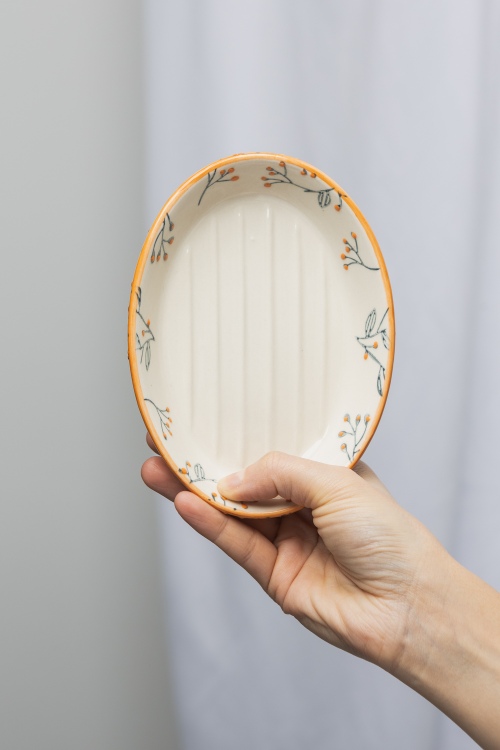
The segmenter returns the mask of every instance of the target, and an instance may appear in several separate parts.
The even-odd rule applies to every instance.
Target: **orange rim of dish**
[[[352,210],[364,228],[377,257],[384,285],[389,312],[391,343],[386,370],[384,394],[381,398],[376,413],[373,418],[371,431],[364,444],[348,466],[351,470],[362,456],[370,443],[376,431],[386,404],[392,377],[396,336],[393,299],[391,285],[383,256],[372,229],[356,204],[342,188],[327,175],[306,162],[286,155],[266,152],[254,152],[234,155],[215,161],[189,177],[170,197],[159,212],[146,237],[138,261],[132,283],[128,315],[128,356],[134,391],[138,407],[146,427],[159,453],[175,476],[192,492],[222,512],[245,518],[268,518],[286,515],[300,510],[299,506],[293,505],[289,508],[259,513],[234,510],[229,511],[216,501],[188,482],[160,440],[145,404],[139,376],[137,360],[135,353],[135,321],[137,302],[136,294],[149,258],[152,238],[156,237],[165,216],[188,190],[210,172],[235,163],[255,160],[272,161],[283,161],[314,173],[329,186],[342,195],[342,199]]]

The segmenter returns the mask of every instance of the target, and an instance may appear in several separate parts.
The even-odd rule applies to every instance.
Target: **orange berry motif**
[[[346,453],[348,459],[351,463],[358,452],[359,453],[361,443],[367,431],[367,426],[370,419],[369,415],[365,415],[364,420],[364,430],[361,424],[361,414],[356,415],[354,422],[352,422],[349,414],[345,414],[344,421],[348,423],[350,429],[342,430],[338,433],[339,439],[348,435],[347,442],[345,440],[340,446],[340,450]]]
[[[207,480],[204,470],[200,463],[196,463],[193,467],[190,461],[185,461],[185,467],[178,468],[178,472],[187,480],[192,484],[203,481]],[[215,480],[208,480],[214,482],[215,484]]]
[[[167,238],[167,232],[169,233],[173,230],[174,225],[170,218],[169,214],[167,213],[163,220],[161,228],[154,241],[150,260],[153,264],[155,257],[158,262],[163,254],[163,260],[167,260],[168,256],[165,245],[167,244],[171,245],[174,240],[173,236]]]
[[[299,189],[306,193],[311,193],[315,195],[319,206],[323,209],[328,207],[332,202],[332,196],[335,192],[338,197],[339,203],[334,206],[338,212],[342,205],[342,198],[341,194],[336,188],[330,187],[321,187],[314,189],[307,187],[294,181],[289,174],[289,168],[284,161],[279,161],[279,167],[282,171],[276,167],[266,166],[267,176],[261,176],[265,187],[269,187],[275,184],[289,185]],[[317,174],[313,171],[309,172],[303,166],[300,170],[300,175],[305,176],[308,174],[313,179],[317,178]]]
[[[150,398],[145,398],[144,401],[149,403],[153,406],[157,413],[160,423],[160,428],[164,438],[166,441],[168,438],[167,434],[173,436],[169,425],[172,423],[172,419],[167,416],[167,412],[169,411],[168,407],[165,409],[160,409]]]
[[[198,204],[199,206],[208,189],[217,183],[233,181],[234,182],[239,180],[239,176],[234,173],[236,168],[230,167],[227,169],[221,169],[217,177],[217,167],[212,172],[208,172],[206,176],[207,178],[207,182],[199,198]]]
[[[352,231],[351,236],[352,240],[348,240],[345,236],[342,240],[345,246],[345,252],[350,253],[349,262],[347,265],[360,265],[371,271],[377,271],[381,270],[377,267],[367,265],[363,260],[361,256],[356,232]],[[339,192],[340,206],[342,199]]]

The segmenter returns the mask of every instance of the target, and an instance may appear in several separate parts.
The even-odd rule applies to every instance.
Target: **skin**
[[[449,716],[486,750],[500,750],[500,594],[458,564],[424,526],[398,505],[370,468],[361,462],[353,470],[321,464],[280,453],[271,453],[239,473],[226,478],[217,485],[221,494],[239,501],[265,500],[280,495],[301,507],[299,512],[279,518],[248,521],[225,515],[186,489],[158,456],[146,461],[141,471],[144,482],[152,489],[175,502],[175,509],[190,526],[215,544],[252,575],[285,612],[294,616],[311,632],[335,646],[373,662],[415,689]],[[156,450],[149,436],[148,445]]]

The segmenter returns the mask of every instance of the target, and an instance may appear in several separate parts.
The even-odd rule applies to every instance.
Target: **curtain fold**
[[[500,507],[495,468],[500,402],[497,381],[500,353],[496,335],[500,301],[496,285],[500,263],[495,215],[500,193],[498,5],[468,0],[406,4],[384,1],[255,2],[243,4],[223,0],[171,2],[145,0],[148,180],[148,209],[151,220],[176,186],[208,161],[236,152],[267,150],[296,155],[322,168],[354,198],[372,225],[386,259],[395,297],[397,340],[393,383],[383,420],[365,457],[403,506],[423,521],[458,559],[499,589],[500,585]],[[163,509],[166,594],[183,750],[278,748],[433,750],[474,748],[469,738],[419,696],[377,668],[336,650],[311,636],[263,595],[256,583],[182,523],[169,506]]]

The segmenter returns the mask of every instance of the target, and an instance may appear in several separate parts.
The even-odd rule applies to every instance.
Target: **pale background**
[[[496,221],[500,199],[500,4],[492,0],[390,1],[195,0],[3,1],[0,12],[1,88],[2,275],[5,310],[2,381],[1,665],[0,742],[8,750],[87,748],[98,750],[272,750],[466,750],[475,744],[423,700],[388,675],[313,638],[264,597],[257,585],[181,522],[172,508],[141,487],[138,470],[144,456],[143,429],[132,395],[126,360],[126,305],[135,262],[145,231],[167,197],[187,176],[213,159],[239,151],[274,150],[306,159],[331,175],[358,202],[379,239],[393,283],[398,336],[393,384],[384,417],[366,458],[404,506],[420,518],[462,562],[500,589],[500,501],[495,470],[500,416],[498,323],[500,258]]]

